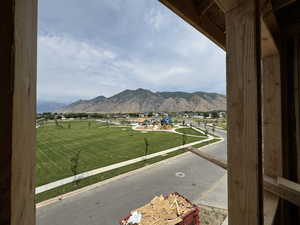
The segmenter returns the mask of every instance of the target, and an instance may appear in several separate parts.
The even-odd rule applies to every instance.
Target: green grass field
[[[181,149],[176,151],[147,160],[146,162],[144,161],[136,163],[123,167],[115,169],[114,170],[99,174],[80,180],[77,184],[74,182],[67,184],[62,186],[36,195],[36,203],[70,192],[86,186],[91,185],[122,174],[138,169],[145,166],[150,165],[163,160],[182,154],[186,152],[184,149]],[[219,141],[219,139],[214,139],[209,141],[195,145],[194,147],[199,148],[212,143]]]
[[[147,138],[149,142],[149,154],[157,152],[173,147],[178,146],[182,144],[182,135],[166,132],[151,132],[145,133],[138,131],[134,131],[128,127],[107,126],[92,120],[89,128],[89,121],[73,121],[71,122],[60,122],[61,128],[57,127],[54,122],[49,122],[37,129],[37,165],[36,176],[37,174],[36,185],[38,186],[73,175],[71,169],[71,158],[80,151],[78,173],[79,173],[106,166],[123,161],[143,156],[145,152],[145,147],[144,138]],[[186,143],[197,141],[202,139],[195,137],[187,137]],[[68,128],[70,123],[71,128]]]
[[[217,127],[218,126],[224,129],[225,130],[227,130],[227,121],[225,120],[223,121],[221,121],[217,123]]]
[[[177,132],[184,133],[190,135],[206,136],[204,134],[197,131],[191,128],[180,128],[176,129]]]

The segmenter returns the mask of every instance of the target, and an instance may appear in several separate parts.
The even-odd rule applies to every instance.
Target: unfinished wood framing
[[[298,0],[273,0],[274,8],[274,10],[278,10],[291,4],[297,1]]]
[[[228,170],[229,225],[262,225],[265,217],[265,224],[270,225],[274,222],[285,224],[299,224],[300,220],[300,81],[300,2],[295,0],[159,0],[219,46],[227,51],[227,89],[228,129],[228,162],[220,161],[206,154],[191,150],[198,155]],[[36,68],[37,22],[37,0],[5,0],[0,7],[0,43],[1,47],[0,56],[1,71],[0,82],[0,187],[0,225],[35,225],[34,189],[35,163]],[[274,221],[277,209],[280,205],[279,220]],[[262,140],[264,148],[264,165],[262,162]],[[262,164],[264,167],[264,179],[262,175]],[[263,75],[261,78],[261,63]],[[263,197],[263,187],[266,193]]]
[[[264,178],[264,188],[269,192],[277,196],[294,204],[295,205],[300,206],[300,185],[285,178],[281,177],[274,178],[266,176]]]
[[[281,176],[282,174],[282,162],[281,158],[282,150],[282,135],[281,131],[282,127],[281,120],[281,93],[280,89],[281,85],[280,62],[280,56],[278,54],[262,58],[262,74],[263,106],[263,132],[264,170],[264,174],[274,177]]]
[[[0,98],[1,110],[0,147],[1,145],[0,166],[0,187],[1,193],[0,198],[1,202],[0,219],[0,224],[11,225],[35,225],[35,141],[36,94],[36,90],[37,22],[37,0],[16,0],[14,1],[5,1],[1,4],[0,11],[1,22],[0,37],[1,53],[0,57],[1,67],[1,93]]]
[[[264,194],[264,200],[268,201],[267,205],[264,205],[264,211],[272,211],[274,215],[277,208],[279,201],[279,197],[283,199],[293,203],[298,206],[300,206],[300,184],[291,181],[285,178],[279,176],[275,177],[270,177],[272,176],[265,175],[263,181],[263,187],[265,191]],[[202,152],[201,150],[191,147],[190,146],[187,150],[202,158],[207,160],[212,163],[228,171],[228,164],[222,160],[218,159],[210,154]],[[271,220],[271,217],[267,216],[269,221]],[[269,224],[270,222],[267,222],[263,224]]]
[[[260,21],[257,8],[256,1],[253,0],[249,1],[240,1],[240,4],[226,13],[226,30],[227,40],[226,44],[227,52],[227,102],[228,124],[228,191],[229,224],[258,225],[263,224],[262,188],[261,153],[260,112],[261,114],[260,103],[260,35],[259,30]]]
[[[300,34],[295,37],[294,44],[294,86],[295,104],[296,132],[296,136],[297,156],[297,182],[300,183]],[[300,222],[300,207],[298,210],[298,216]]]
[[[188,147],[190,148],[187,148],[187,150],[207,160],[227,170],[228,169],[227,164],[225,161],[217,159],[216,157],[211,156],[211,155],[204,152],[200,151],[196,148],[192,147]]]
[[[215,4],[213,0],[207,0],[207,7],[201,7],[200,5],[198,10],[196,3],[195,5],[195,0],[184,1],[180,0],[160,0],[163,4],[170,8],[172,11],[185,20],[199,31],[205,35],[216,44],[221,48],[225,49],[225,45],[226,39],[224,31],[210,19],[206,15],[205,13],[212,4]]]
[[[296,135],[297,155],[297,180],[300,184],[300,35],[299,35],[295,38],[294,45],[294,72],[294,89],[295,101],[295,105],[296,131]]]

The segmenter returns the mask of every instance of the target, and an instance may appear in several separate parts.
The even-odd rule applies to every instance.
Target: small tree
[[[212,119],[213,118],[219,118],[219,113],[216,111],[215,111],[211,112]]]
[[[145,160],[146,162],[146,157],[148,154],[149,147],[149,143],[147,138],[144,138],[145,148]]]
[[[75,184],[77,185],[79,184],[79,180],[75,179],[78,177],[76,177],[78,173],[78,169],[80,156],[81,150],[79,150],[70,160],[71,164],[71,168],[70,166],[73,176],[74,176]]]
[[[60,124],[59,123],[56,117],[55,120],[56,128],[62,128],[64,127]]]
[[[206,128],[205,130],[205,134],[207,137],[208,133],[208,130]]]
[[[185,145],[187,141],[186,142],[187,136],[185,132],[183,132],[182,139],[182,145]]]

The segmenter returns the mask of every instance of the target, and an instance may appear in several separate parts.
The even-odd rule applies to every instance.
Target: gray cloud
[[[39,5],[38,70],[38,99],[61,101],[71,101],[81,98],[89,98],[101,95],[110,96],[124,89],[130,89],[142,87],[157,91],[173,91],[177,90],[184,91],[207,91],[225,93],[225,53],[201,34],[158,2],[154,0],[91,0],[87,1],[77,0],[40,0]]]

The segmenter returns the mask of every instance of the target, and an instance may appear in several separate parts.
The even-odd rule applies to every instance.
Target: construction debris
[[[175,225],[183,221],[183,218],[190,213],[195,210],[195,206],[188,202],[186,199],[179,195],[175,194],[171,194],[167,197],[161,196],[157,196],[152,199],[151,202],[140,208],[136,209],[132,215],[136,215],[138,213],[142,215],[141,219],[139,223],[132,223],[127,220],[123,220],[122,223],[124,225]]]

